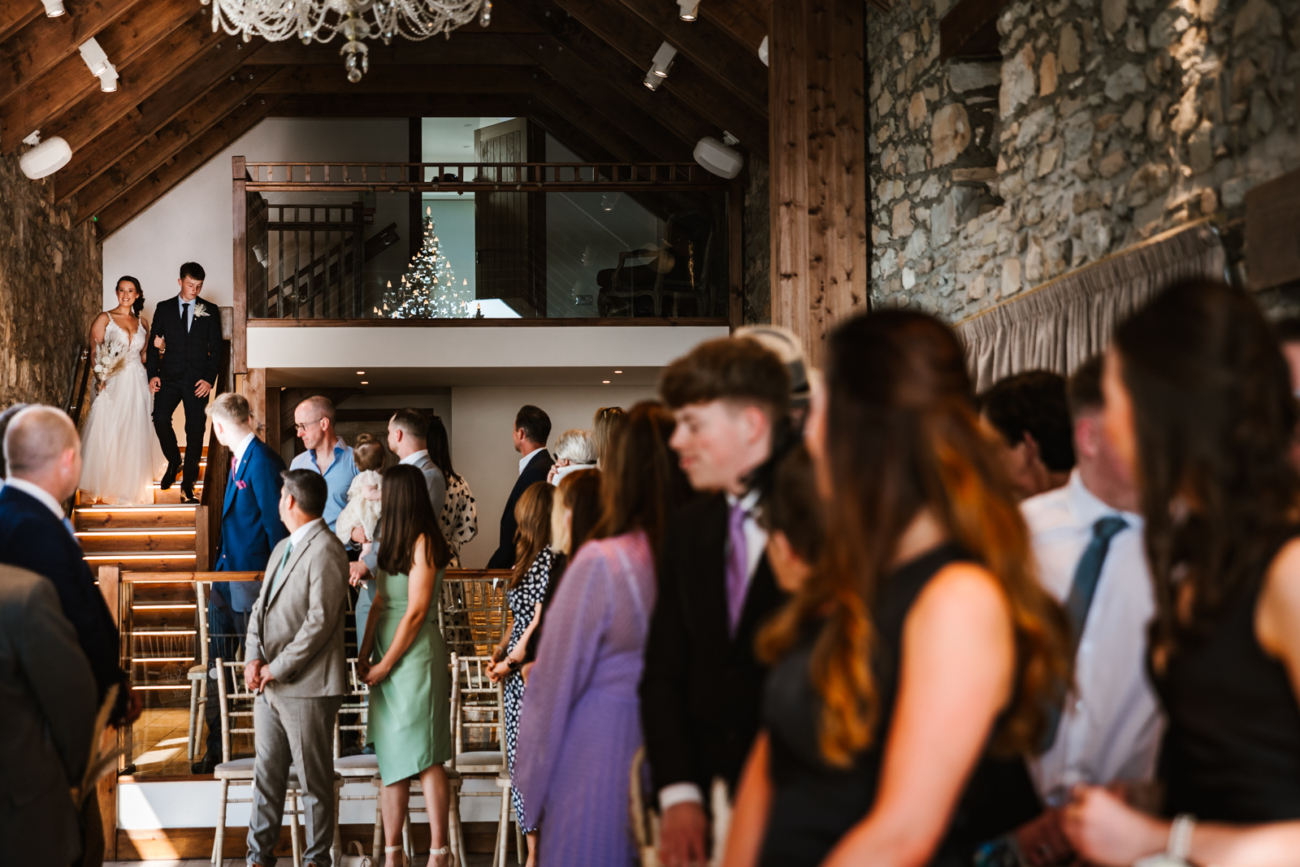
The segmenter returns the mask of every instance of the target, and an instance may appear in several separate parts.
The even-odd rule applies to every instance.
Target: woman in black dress
[[[1065,831],[1085,861],[1122,866],[1161,852],[1196,863],[1228,867],[1300,865],[1300,575],[1300,481],[1288,458],[1298,419],[1287,364],[1254,300],[1219,283],[1192,283],[1169,288],[1117,330],[1104,375],[1105,427],[1119,454],[1134,467],[1141,489],[1147,548],[1156,589],[1157,613],[1150,635],[1149,668],[1168,719],[1158,771],[1166,790],[1163,819],[1137,812],[1103,789],[1081,788],[1065,814]]]
[[[805,585],[760,638],[760,652],[774,663],[764,698],[763,725],[742,777],[725,861],[726,865],[970,865],[976,847],[1034,816],[1039,808],[1021,756],[1040,742],[1050,701],[1069,680],[1066,615],[1040,588],[1033,574],[1028,536],[1012,492],[981,432],[960,344],[951,330],[927,314],[888,311],[847,321],[830,338],[826,393],[814,396],[806,437],[826,507],[825,551]]]

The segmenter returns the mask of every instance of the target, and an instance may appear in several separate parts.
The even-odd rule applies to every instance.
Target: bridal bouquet
[[[93,371],[99,384],[99,388],[102,392],[108,380],[125,366],[128,347],[116,342],[111,343],[107,341],[99,346]]]

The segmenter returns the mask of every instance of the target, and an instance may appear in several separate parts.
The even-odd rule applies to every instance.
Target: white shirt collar
[[[232,450],[232,455],[236,462],[236,467],[242,460],[244,455],[255,437],[254,433],[250,431]]]
[[[289,537],[290,545],[296,547],[313,527],[317,524],[322,522],[324,518],[319,518],[308,522],[291,533]]]
[[[1140,529],[1143,522],[1140,515],[1111,507],[1089,490],[1082,480],[1080,472],[1076,468],[1071,474],[1067,487],[1067,496],[1070,510],[1080,523],[1090,525],[1101,518],[1108,516],[1118,516],[1124,519],[1130,528]]]
[[[428,450],[426,449],[415,452],[400,460],[398,464],[408,465],[412,465],[420,461],[422,457],[428,455]]]
[[[61,522],[65,515],[60,503],[49,492],[35,484],[24,479],[11,476],[6,479],[6,483],[33,497],[46,506]]]
[[[519,462],[519,474],[521,475],[533,457],[539,452],[543,451],[546,447],[542,446],[528,453],[521,458]]]

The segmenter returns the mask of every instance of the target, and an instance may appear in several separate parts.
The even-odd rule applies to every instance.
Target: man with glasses
[[[349,487],[357,474],[352,448],[340,439],[334,429],[335,407],[329,399],[322,396],[312,396],[301,402],[294,412],[296,435],[301,438],[307,451],[295,457],[290,466],[291,470],[303,469],[319,473],[326,481],[328,496],[322,517],[330,529],[334,530],[338,515],[346,505]]]

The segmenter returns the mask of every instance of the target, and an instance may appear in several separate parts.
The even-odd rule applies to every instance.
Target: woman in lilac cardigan
[[[515,783],[540,822],[540,865],[619,867],[638,862],[629,822],[628,793],[631,760],[642,742],[637,692],[649,619],[656,599],[655,557],[667,515],[689,495],[689,486],[667,444],[674,428],[672,413],[656,403],[641,403],[633,408],[606,458],[603,485],[604,514],[591,539],[574,556],[550,606],[545,610],[545,628],[524,699],[517,750]]]

